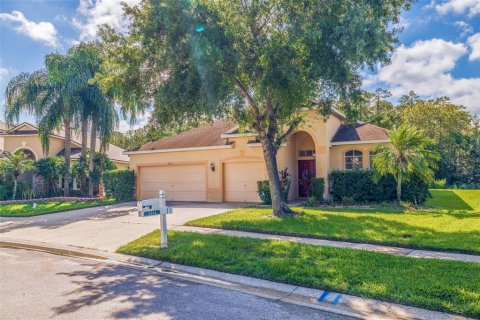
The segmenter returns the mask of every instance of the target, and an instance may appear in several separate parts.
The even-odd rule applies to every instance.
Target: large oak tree
[[[132,22],[129,34],[119,34],[106,27],[100,32],[104,41],[104,73],[97,75],[97,80],[105,91],[115,94],[124,111],[133,114],[153,102],[156,116],[160,121],[169,122],[200,117],[230,115],[246,130],[254,132],[262,145],[270,183],[274,215],[285,216],[293,213],[282,199],[276,159],[279,148],[296,130],[303,120],[301,110],[316,109],[323,115],[328,115],[334,102],[348,105],[357,94],[361,83],[359,73],[360,68],[386,61],[397,40],[399,29],[395,27],[402,9],[409,9],[412,0],[216,0],[143,0],[139,6],[131,8],[125,7],[127,16]]]

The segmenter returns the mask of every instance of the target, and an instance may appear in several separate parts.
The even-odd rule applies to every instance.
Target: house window
[[[313,150],[299,150],[299,157],[310,157],[315,156],[315,151]]]
[[[363,154],[361,151],[357,150],[350,150],[345,153],[345,169],[362,169],[363,167]]]

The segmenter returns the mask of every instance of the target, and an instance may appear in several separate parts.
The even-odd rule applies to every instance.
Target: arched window
[[[350,150],[345,153],[345,169],[362,169],[363,167],[363,154],[361,151],[357,150]]]
[[[35,155],[31,150],[27,149],[20,149],[16,151],[15,150],[15,154],[20,153],[18,152],[23,152],[27,158],[31,159],[29,160],[34,160],[34,161],[36,160],[36,156]]]

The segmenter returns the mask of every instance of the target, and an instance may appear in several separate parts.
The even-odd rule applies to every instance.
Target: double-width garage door
[[[224,202],[261,202],[257,192],[257,181],[266,179],[265,171],[263,162],[257,161],[253,162],[240,162],[224,163]]]
[[[139,177],[140,195],[140,199],[146,199],[158,197],[159,190],[166,190],[167,200],[172,201],[206,201],[206,165],[165,165],[163,166],[152,166],[140,167]]]

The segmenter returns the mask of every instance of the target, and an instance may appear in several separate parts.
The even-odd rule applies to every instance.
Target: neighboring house
[[[9,127],[4,123],[0,121],[0,151],[5,150],[14,153],[21,150],[33,160],[37,160],[49,156],[63,156],[64,152],[64,141],[65,139],[64,132],[60,130],[51,134],[49,140],[49,148],[48,153],[44,153],[38,133],[38,127],[30,123],[25,122],[18,125],[14,125]],[[123,154],[124,150],[109,143],[108,149],[106,153],[118,169],[125,169],[129,167],[129,157]],[[71,153],[71,158],[74,162],[79,159],[81,148],[81,136],[79,132],[73,130],[72,134]],[[35,179],[31,173],[27,173],[22,178],[22,180],[30,182],[35,186]],[[96,150],[99,151],[100,142],[101,141],[97,140]],[[90,136],[87,145],[90,148]]]
[[[261,145],[253,134],[240,132],[234,123],[218,121],[180,134],[143,145],[138,150],[125,152],[130,158],[130,168],[136,171],[137,179],[137,199],[156,198],[159,190],[166,190],[167,200],[221,202],[260,202],[257,192],[257,181],[268,179]],[[289,139],[285,145],[280,148],[277,158],[279,171],[288,167],[292,181],[289,199],[303,198],[307,196],[309,182],[312,177],[323,177],[327,181],[325,193],[328,191],[328,173],[335,169],[369,168],[371,160],[371,154],[374,144],[389,142],[385,129],[369,124],[345,125],[345,115],[336,110],[325,122],[315,111],[309,111],[306,116],[308,120]]]

